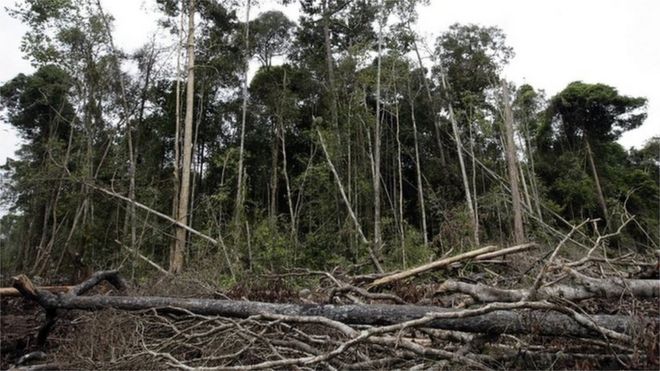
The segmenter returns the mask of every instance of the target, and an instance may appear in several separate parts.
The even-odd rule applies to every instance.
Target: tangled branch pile
[[[49,367],[118,369],[155,368],[252,370],[277,368],[328,369],[456,368],[475,369],[540,368],[625,368],[658,367],[658,299],[660,292],[657,263],[641,262],[632,253],[611,259],[592,250],[581,260],[571,261],[561,258],[554,252],[519,266],[508,264],[501,256],[531,249],[534,244],[507,249],[486,248],[440,260],[408,271],[366,276],[351,276],[337,269],[332,272],[301,270],[259,277],[262,287],[239,288],[225,294],[212,289],[193,298],[147,296],[82,295],[106,279],[119,289],[125,285],[116,272],[101,272],[65,293],[56,295],[34,287],[25,276],[15,278],[15,286],[25,298],[38,302],[46,310],[47,320],[37,339],[44,342],[58,317],[61,325],[55,327],[56,339]],[[439,268],[455,278],[436,283],[417,276]],[[292,290],[294,280],[316,281],[320,276],[318,289]],[[525,288],[519,282],[533,270],[532,283]],[[531,265],[526,271],[515,270],[524,265]],[[517,254],[509,257],[527,262]]]

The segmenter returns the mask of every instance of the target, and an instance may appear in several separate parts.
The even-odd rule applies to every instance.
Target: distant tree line
[[[651,138],[642,149],[626,150],[615,141],[626,131],[639,127],[646,117],[646,98],[621,95],[615,87],[576,81],[548,100],[541,89],[505,81],[500,73],[514,55],[500,28],[455,23],[429,46],[413,31],[420,0],[359,1],[300,0],[297,24],[276,10],[250,17],[249,4],[206,0],[157,0],[162,35],[171,35],[172,46],[154,41],[131,53],[118,49],[112,38],[112,18],[97,1],[25,0],[10,12],[28,26],[21,50],[37,70],[30,75],[20,74],[0,87],[0,104],[5,120],[18,130],[24,144],[4,168],[2,198],[10,211],[0,222],[1,269],[45,275],[118,266],[147,269],[141,256],[175,272],[208,264],[229,277],[250,271],[371,264],[375,269],[407,267],[450,251],[466,250],[488,243],[503,244],[532,240],[553,243],[572,226],[591,217],[592,233],[622,232],[609,248],[624,246],[642,251],[658,248],[660,211],[660,138]],[[258,62],[256,74],[247,81],[249,61]]]

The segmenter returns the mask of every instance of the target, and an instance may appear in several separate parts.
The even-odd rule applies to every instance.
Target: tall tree
[[[474,238],[475,244],[479,245],[478,214],[472,198],[478,195],[471,195],[469,181],[463,156],[463,148],[459,124],[467,128],[470,133],[474,118],[474,113],[487,108],[487,89],[497,86],[501,69],[513,55],[512,49],[505,44],[505,37],[502,31],[495,27],[482,27],[475,25],[467,25],[453,24],[449,30],[438,37],[436,44],[436,54],[440,60],[436,69],[439,74],[447,106],[457,153],[468,211],[473,224]],[[474,158],[474,152],[469,154]]]
[[[246,0],[246,11],[244,29],[244,70],[242,82],[242,100],[241,119],[240,134],[239,159],[237,173],[237,186],[235,208],[234,213],[235,227],[240,226],[240,219],[243,212],[244,191],[244,155],[245,133],[248,97],[248,77],[249,65],[251,54],[249,49],[250,21],[250,16],[251,0]]]
[[[594,151],[601,151],[604,145],[618,139],[623,132],[639,127],[646,118],[646,99],[642,97],[633,97],[620,95],[616,89],[610,86],[602,84],[589,84],[578,81],[571,83],[563,90],[551,99],[547,111],[546,135],[550,134],[558,137],[557,145],[571,151],[575,151],[582,147],[585,151],[595,186],[594,190],[604,219],[609,219],[607,203],[595,161]]]
[[[521,244],[525,242],[525,235],[523,223],[523,214],[522,205],[519,187],[517,151],[514,139],[514,119],[509,96],[510,95],[506,80],[502,80],[502,91],[504,110],[505,144],[506,148],[507,167],[511,189],[512,204],[514,216],[514,240],[516,244]]]
[[[194,104],[195,50],[195,0],[190,0],[188,7],[187,67],[186,109],[183,132],[183,148],[181,185],[179,189],[179,198],[177,215],[179,223],[187,226],[188,220],[188,208],[190,200],[190,187],[192,159],[193,117]],[[169,271],[172,273],[180,273],[183,269],[187,238],[187,230],[181,226],[177,226],[176,233],[176,241],[170,263]]]
[[[374,200],[374,243],[376,253],[379,253],[382,247],[381,222],[381,191],[380,193],[381,185],[381,71],[382,41],[383,25],[385,21],[385,14],[381,1],[379,4],[379,12],[378,21],[379,29],[378,33],[377,52],[376,97],[376,108],[374,132],[374,161],[373,178]]]
[[[513,104],[514,118],[519,127],[519,131],[523,139],[525,156],[533,202],[533,206],[538,218],[544,218],[541,209],[540,192],[537,177],[537,173],[535,164],[536,148],[537,150],[536,139],[539,126],[542,119],[542,112],[545,108],[546,104],[542,91],[536,91],[531,85],[525,84],[517,89],[515,98]]]

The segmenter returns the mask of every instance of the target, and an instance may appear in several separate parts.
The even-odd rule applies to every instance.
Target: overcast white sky
[[[625,134],[620,143],[626,147],[642,145],[649,138],[660,134],[660,1],[654,0],[453,0],[431,0],[431,5],[421,9],[418,30],[430,40],[456,22],[498,26],[506,33],[508,44],[514,48],[516,56],[505,71],[505,76],[517,84],[528,83],[539,89],[544,89],[549,97],[561,90],[569,83],[576,80],[592,83],[600,82],[616,87],[622,94],[647,97],[649,101],[647,122],[640,128]],[[106,10],[115,17],[115,42],[121,47],[130,51],[144,44],[156,29],[153,12],[155,0],[102,0]],[[0,47],[0,85],[21,72],[29,73],[32,69],[19,52],[20,40],[26,28],[6,14],[4,6],[13,4],[15,0],[0,0],[0,34],[3,38]],[[18,140],[7,123],[0,122],[0,165],[17,150]],[[272,1],[260,0],[262,10],[270,9]],[[295,18],[296,11],[290,8],[286,13]]]

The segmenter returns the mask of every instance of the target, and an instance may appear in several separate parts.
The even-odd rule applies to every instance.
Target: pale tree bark
[[[400,243],[400,245],[402,252],[402,265],[405,269],[406,265],[405,240],[404,213],[403,206],[403,187],[402,164],[402,155],[400,135],[400,129],[399,108],[398,101],[395,105],[396,132],[397,152],[397,161],[398,183],[398,203]]]
[[[113,56],[114,65],[120,85],[122,104],[124,112],[124,119],[126,124],[128,148],[129,168],[129,186],[128,195],[129,199],[133,200],[129,206],[129,211],[125,220],[125,230],[130,227],[130,247],[133,251],[137,251],[136,241],[137,237],[135,213],[136,209],[135,205],[136,181],[135,183],[136,171],[137,140],[133,137],[133,125],[131,119],[131,112],[127,97],[126,87],[120,67],[119,57],[115,47],[109,23],[107,18],[103,10],[100,0],[96,0],[97,7],[105,28]],[[138,121],[139,125],[142,121],[144,112],[146,97],[146,91],[148,88],[151,71],[151,67],[153,64],[153,45],[151,59],[148,63],[142,97],[141,100]],[[132,267],[133,276],[137,257],[137,253],[133,256]],[[126,230],[123,235],[127,235]]]
[[[287,195],[287,204],[289,209],[291,234],[294,242],[294,248],[298,248],[298,238],[296,224],[296,214],[294,209],[293,200],[287,166],[286,139],[286,130],[285,130],[283,117],[281,111],[278,117],[279,131],[281,146],[283,175],[284,177]],[[282,85],[283,96],[282,100],[284,100],[287,86],[287,77],[286,70],[284,70]]]
[[[466,170],[465,162],[463,156],[463,149],[458,126],[449,94],[449,85],[446,80],[444,69],[440,62],[440,72],[442,85],[447,101],[450,121],[454,138],[456,145],[459,162],[467,206],[473,229],[473,239],[476,246],[479,246],[479,234],[477,226],[477,221],[475,211],[473,205],[469,182]]]
[[[189,199],[190,206],[189,225],[193,225],[195,205],[196,190],[198,183],[201,179],[202,169],[203,165],[200,157],[203,156],[203,150],[198,149],[200,127],[201,127],[204,116],[205,94],[205,84],[202,84],[200,93],[199,94],[198,113],[194,129],[194,137],[192,145],[191,163],[191,167],[193,171],[191,178],[192,185]]]
[[[518,169],[519,173],[521,177],[520,179],[521,181],[524,198],[525,207],[530,210],[533,210],[532,197],[531,197],[527,179],[526,178],[524,169],[521,161],[517,161]]]
[[[374,249],[378,254],[382,247],[381,224],[381,200],[380,183],[381,171],[380,173],[381,157],[380,151],[381,143],[381,134],[380,123],[381,107],[380,103],[381,81],[381,64],[382,42],[383,13],[380,13],[379,18],[378,49],[376,87],[376,115],[374,135],[374,172],[373,177],[374,199]],[[379,12],[382,12],[382,2],[379,2]]]
[[[424,245],[428,247],[428,234],[426,220],[425,204],[423,186],[421,168],[419,148],[418,134],[416,120],[414,98],[411,94],[411,90],[409,85],[409,99],[411,114],[411,119],[413,127],[413,135],[415,151],[415,159],[416,177],[417,189],[421,213],[422,230]]]
[[[338,130],[338,101],[334,75],[334,63],[332,55],[332,49],[330,39],[330,11],[328,7],[328,0],[324,0],[322,4],[323,20],[323,31],[325,52],[328,76],[327,74],[329,88],[331,95],[331,115],[333,127]]]
[[[362,243],[366,245],[371,259],[375,267],[380,273],[384,272],[376,256],[373,248],[371,247],[369,242],[362,230],[362,228],[344,190],[341,180],[332,162],[321,132],[317,127],[317,133],[319,137],[320,143],[328,164],[335,179],[343,200],[348,210],[350,216],[354,224]]]
[[[179,34],[177,46],[176,73],[175,122],[174,154],[173,167],[173,186],[172,209],[172,218],[178,221],[178,203],[180,191],[180,165],[181,157],[180,153],[181,125],[181,59],[185,19],[184,12],[184,0],[181,0],[181,9],[179,29]],[[174,253],[176,249],[177,240],[175,238],[171,243],[169,257],[169,261],[172,262],[174,258]]]
[[[278,174],[278,162],[280,138],[281,119],[281,115],[278,113],[276,118],[277,124],[273,121],[273,140],[271,148],[271,177],[269,210],[268,210],[271,223],[275,223],[277,215],[277,196],[279,175]]]
[[[427,79],[425,75],[422,78],[422,79],[426,92],[429,103],[431,107],[434,120],[434,126],[435,130],[436,140],[440,153],[440,157],[442,168],[446,167],[446,161],[444,151],[440,134],[440,125],[433,100],[430,87]],[[424,67],[417,43],[416,35],[412,29],[412,28],[408,22],[407,26],[408,30],[413,36],[413,48],[415,52],[420,69],[424,72]]]
[[[502,80],[502,84],[504,109],[504,122],[506,142],[505,140],[508,173],[511,190],[513,214],[514,234],[514,242],[521,245],[525,240],[525,235],[523,223],[523,210],[519,186],[518,170],[516,154],[516,147],[514,139],[514,120],[509,97],[509,90],[506,81]]]
[[[190,182],[192,159],[193,117],[194,99],[194,72],[195,62],[194,49],[195,45],[194,32],[194,26],[195,0],[190,0],[188,12],[188,32],[187,55],[188,59],[187,68],[186,109],[183,136],[184,134],[182,167],[181,182],[177,218],[178,222],[187,226],[188,211],[190,191]],[[169,269],[170,273],[177,273],[181,272],[183,268],[186,244],[187,230],[179,226],[176,231],[176,241]]]
[[[245,130],[247,109],[248,93],[247,87],[248,83],[248,75],[250,55],[249,48],[249,27],[251,0],[246,0],[246,7],[245,29],[244,36],[245,40],[244,49],[244,59],[245,57],[242,93],[243,98],[242,107],[239,155],[239,160],[237,178],[237,193],[234,213],[235,225],[237,231],[241,227],[240,219],[242,211],[244,196],[244,152]]]
[[[479,214],[479,206],[477,194],[476,176],[476,164],[475,143],[473,133],[473,111],[471,111],[468,120],[468,132],[470,148],[469,152],[471,159],[472,187],[473,203],[474,215],[475,213],[474,222],[474,235],[478,236],[480,231]],[[474,108],[469,108],[472,110]]]
[[[603,213],[603,217],[608,224],[608,211],[604,195],[601,186],[599,178],[593,157],[593,153],[588,138],[585,133],[585,137],[584,137],[587,155],[590,166],[594,180],[599,205]]]
[[[534,210],[538,216],[538,218],[542,220],[541,204],[540,201],[536,175],[534,159],[532,147],[532,143],[530,137],[528,120],[526,119],[523,125],[524,135],[524,140],[527,153],[527,157],[529,162],[529,169],[528,171],[532,197],[534,201]]]

